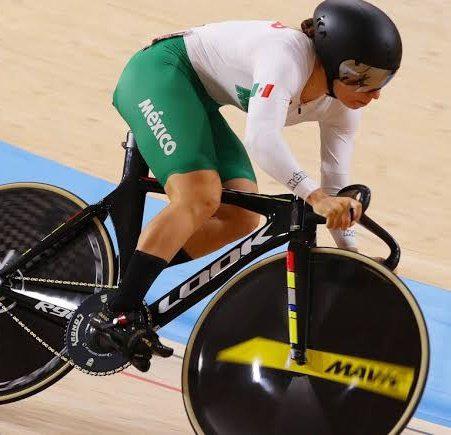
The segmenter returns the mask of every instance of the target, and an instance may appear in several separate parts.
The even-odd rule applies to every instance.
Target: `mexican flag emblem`
[[[237,97],[243,109],[247,112],[249,105],[249,99],[257,95],[261,96],[263,98],[268,98],[271,94],[275,84],[267,84],[261,87],[259,83],[255,83],[252,88],[253,89],[248,89],[238,85],[235,85]]]
[[[253,96],[259,95],[263,98],[269,98],[274,88],[274,84],[268,84],[262,85],[259,83],[255,83],[252,88],[251,92],[250,97],[255,97]]]

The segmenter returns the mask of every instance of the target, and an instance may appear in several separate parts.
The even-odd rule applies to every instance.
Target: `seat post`
[[[141,232],[146,195],[146,191],[141,188],[140,178],[148,176],[149,168],[140,153],[133,134],[130,130],[122,146],[125,150],[125,156],[122,179],[120,184],[109,196],[110,203],[109,212],[112,219],[116,234],[119,248],[120,268],[119,278],[123,277],[127,266],[132,255],[135,249]]]
[[[122,179],[131,177],[137,180],[141,177],[148,176],[149,169],[139,150],[135,139],[133,134],[130,130],[127,134],[125,142],[122,142],[122,146],[125,150],[125,155]]]

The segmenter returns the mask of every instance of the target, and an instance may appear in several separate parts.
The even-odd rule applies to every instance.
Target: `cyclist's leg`
[[[113,321],[117,314],[132,311],[133,315],[126,314],[126,319],[138,319],[143,300],[149,288],[171,259],[189,238],[220,207],[221,181],[218,172],[212,133],[206,108],[207,99],[189,62],[183,40],[175,38],[158,44],[136,54],[131,60],[122,74],[114,95],[114,105],[133,131],[140,151],[153,173],[169,194],[170,204],[143,229],[138,241],[137,248],[131,258],[117,292],[110,298],[102,316],[98,316],[96,333],[108,344],[116,333],[121,336],[121,348],[128,353],[132,352],[131,361],[138,369],[146,372],[149,368],[148,353],[137,346],[129,332],[123,333],[119,324]],[[148,351],[166,357],[172,355],[172,349],[162,345],[154,332],[147,332],[147,340],[140,340],[140,346],[149,347]]]
[[[259,224],[260,216],[237,206],[222,204],[213,217],[203,224],[200,230],[193,234],[183,248],[190,257],[196,258],[214,251],[252,232]],[[209,112],[210,124],[212,128],[218,164],[218,170],[224,187],[228,188],[257,193],[258,189],[254,172],[248,156],[243,144],[230,127],[219,111]]]
[[[204,100],[197,83],[186,67],[181,39],[158,44],[150,49],[137,53],[123,72],[114,96],[114,104],[135,135],[140,151],[153,173],[169,193],[170,205],[148,224],[140,236],[137,249],[128,266],[117,300],[116,308],[136,306],[142,299],[153,281],[187,240],[217,209],[220,203],[221,186],[210,123]]]

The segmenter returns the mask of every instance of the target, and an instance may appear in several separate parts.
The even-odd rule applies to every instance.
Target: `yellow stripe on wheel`
[[[308,349],[307,354],[307,364],[301,366],[291,359],[289,344],[260,337],[256,337],[247,341],[220,351],[217,356],[218,361],[240,364],[258,364],[262,367],[304,374],[348,385],[352,388],[357,388],[400,400],[405,401],[409,394],[414,378],[414,368],[385,362]],[[293,329],[292,322],[296,323],[295,319],[290,318],[290,339],[292,343],[292,333]]]

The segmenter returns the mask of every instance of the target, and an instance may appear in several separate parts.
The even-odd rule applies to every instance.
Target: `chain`
[[[94,376],[105,376],[114,374],[123,370],[128,365],[120,367],[117,369],[105,372],[93,372],[85,369],[76,364],[70,359],[55,349],[33,331],[11,312],[9,308],[4,305],[2,300],[0,297],[0,309],[5,313],[9,315],[11,319],[46,349],[55,356],[64,362],[70,365],[74,368],[86,374]],[[43,282],[59,284],[76,285],[100,288],[117,289],[117,286],[109,286],[86,283],[54,280],[38,278],[29,278],[21,277],[24,281]]]
[[[75,286],[95,288],[102,289],[112,289],[110,290],[118,289],[118,286],[113,286],[100,284],[80,282],[72,281],[68,281],[49,279],[33,277],[18,276],[13,278],[13,280],[22,281],[34,282],[43,283],[62,285],[66,285]]]

